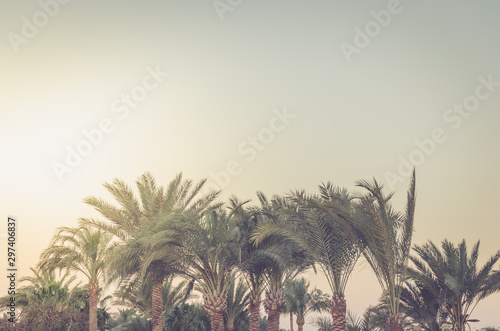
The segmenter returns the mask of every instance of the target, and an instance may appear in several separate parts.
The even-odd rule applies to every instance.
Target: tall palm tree
[[[211,192],[203,196],[199,196],[206,180],[201,181],[193,187],[193,182],[189,180],[183,180],[182,174],[178,174],[166,187],[158,186],[154,177],[151,173],[145,172],[136,182],[139,198],[137,198],[132,189],[122,180],[114,179],[112,183],[105,183],[104,187],[109,191],[118,203],[119,207],[107,202],[103,199],[91,196],[84,199],[84,202],[95,208],[107,221],[86,218],[80,219],[84,224],[88,224],[113,234],[123,246],[117,252],[123,256],[115,255],[118,261],[125,258],[127,263],[122,265],[114,274],[111,280],[129,277],[138,272],[147,255],[148,259],[148,267],[141,269],[146,272],[153,283],[153,324],[155,330],[163,330],[162,310],[163,306],[162,297],[162,286],[164,279],[167,275],[163,272],[165,264],[173,266],[175,261],[166,262],[164,253],[157,249],[154,256],[148,252],[149,246],[145,244],[149,238],[146,232],[152,228],[151,222],[161,218],[172,218],[173,214],[184,212],[200,213],[212,203],[217,196],[219,192]],[[158,260],[151,260],[152,256]],[[163,261],[158,257],[162,255]]]
[[[118,207],[98,197],[90,196],[84,199],[85,203],[95,208],[107,221],[102,221],[91,218],[82,218],[81,221],[92,225],[105,231],[113,234],[124,242],[140,229],[144,222],[156,219],[166,214],[183,211],[200,212],[209,206],[220,192],[211,192],[203,196],[199,196],[207,179],[199,181],[193,188],[193,180],[184,180],[181,172],[170,182],[166,188],[157,185],[156,180],[151,173],[146,172],[140,176],[136,182],[139,198],[137,198],[132,189],[123,181],[115,178],[112,183],[104,183],[103,185],[118,203]]]
[[[375,179],[371,182],[364,180],[357,181],[357,186],[365,189],[367,193],[357,199],[354,211],[351,209],[351,205],[345,205],[337,203],[317,203],[313,200],[311,202],[339,224],[344,233],[355,243],[360,243],[364,248],[362,252],[364,257],[370,266],[387,298],[388,312],[389,310],[388,327],[389,331],[402,331],[403,325],[400,310],[400,298],[404,283],[407,277],[407,269],[413,231],[413,226],[416,196],[415,191],[416,176],[414,170],[407,196],[406,208],[404,212],[396,212],[389,203],[393,194],[385,195],[383,191],[383,185],[379,184]]]
[[[496,275],[494,268],[500,257],[500,250],[495,254],[480,269],[477,264],[479,252],[479,240],[473,247],[469,256],[465,239],[456,246],[451,242],[444,240],[440,249],[430,241],[423,245],[413,247],[418,257],[410,257],[415,267],[409,271],[410,276],[414,279],[415,283],[425,285],[435,298],[439,298],[437,303],[441,306],[448,315],[450,323],[455,330],[464,331],[468,322],[478,321],[471,318],[472,313],[479,302],[489,295],[498,291]]]
[[[344,233],[331,213],[326,213],[321,209],[325,206],[340,206],[344,212],[354,215],[353,197],[344,189],[336,188],[329,183],[320,187],[321,196],[310,196],[303,191],[292,192],[286,199],[276,199],[276,203],[283,217],[274,222],[268,222],[261,225],[257,228],[255,237],[256,243],[270,235],[276,235],[286,238],[301,247],[320,267],[328,282],[333,295],[330,309],[333,319],[332,330],[346,330],[346,305],[344,293],[348,280],[361,253],[361,244],[357,239],[356,243]]]
[[[141,229],[125,242],[116,247],[111,259],[110,266],[113,271],[113,277],[122,280],[122,287],[130,287],[126,291],[134,289],[141,289],[141,286],[150,285],[150,288],[142,288],[142,290],[151,289],[151,311],[153,318],[153,331],[162,331],[164,322],[162,317],[165,305],[164,298],[164,283],[165,277],[171,277],[184,271],[182,262],[183,256],[181,248],[183,234],[180,228],[175,226],[175,220],[165,219],[166,220],[151,221],[145,222]],[[129,284],[123,284],[123,279],[130,278],[129,274],[136,278]],[[139,287],[135,286],[138,281]]]
[[[43,266],[49,270],[59,269],[63,270],[81,272],[88,280],[89,308],[89,331],[97,331],[98,326],[97,311],[97,303],[99,287],[99,282],[104,279],[109,252],[112,247],[112,235],[101,231],[93,229],[88,226],[81,225],[79,228],[73,228],[63,227],[58,229],[48,248],[43,251],[40,258],[39,266]]]

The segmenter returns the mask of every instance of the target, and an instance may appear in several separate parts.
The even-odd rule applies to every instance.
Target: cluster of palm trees
[[[120,310],[124,321],[137,310],[151,314],[153,331],[165,330],[165,319],[177,325],[175,330],[203,330],[203,326],[192,326],[190,320],[181,316],[198,316],[201,307],[186,303],[193,289],[202,295],[202,303],[212,331],[237,330],[259,331],[261,327],[261,304],[267,315],[266,331],[278,331],[281,313],[289,312],[292,321],[295,314],[298,331],[302,330],[307,313],[311,311],[329,311],[331,330],[346,330],[347,306],[344,290],[358,260],[363,256],[379,281],[383,294],[379,306],[383,322],[379,330],[401,331],[408,325],[418,325],[426,330],[440,330],[448,325],[461,331],[473,320],[470,315],[480,300],[500,289],[500,270],[494,270],[500,257],[500,250],[481,269],[477,268],[479,242],[468,255],[465,241],[456,246],[444,240],[441,250],[431,242],[414,248],[416,255],[411,255],[415,202],[415,172],[411,181],[405,209],[399,213],[391,205],[392,194],[386,195],[377,180],[356,182],[364,193],[355,195],[347,190],[328,183],[320,185],[318,194],[310,194],[304,191],[293,191],[283,196],[266,197],[261,191],[257,193],[257,206],[231,196],[226,204],[218,201],[218,192],[203,193],[204,180],[196,184],[179,174],[165,187],[158,185],[151,173],[145,173],[136,182],[136,191],[119,179],[103,184],[116,201],[112,203],[97,197],[88,197],[83,201],[97,210],[104,219],[82,218],[77,228],[60,228],[49,246],[41,255],[37,271],[53,276],[55,270],[84,275],[88,280],[88,327],[90,331],[98,330],[100,313],[98,303],[101,286],[118,285],[116,296],[133,310]],[[331,297],[318,290],[309,291],[309,283],[298,275],[309,269],[320,270],[329,284]]]

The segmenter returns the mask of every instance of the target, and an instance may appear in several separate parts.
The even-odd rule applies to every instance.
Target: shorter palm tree
[[[281,241],[286,239],[304,250],[311,260],[319,266],[326,278],[333,294],[330,309],[334,323],[334,330],[345,330],[346,303],[344,294],[348,280],[361,253],[360,245],[345,234],[332,215],[323,211],[324,207],[330,210],[335,206],[340,206],[344,212],[354,216],[353,198],[346,189],[335,187],[329,183],[320,187],[321,196],[311,196],[302,191],[293,192],[286,198],[273,198],[273,204],[282,216],[258,225],[254,237],[257,243],[269,236],[279,236]]]
[[[414,170],[410,184],[410,188],[407,194],[407,202],[404,212],[398,212],[394,210],[390,203],[393,193],[386,195],[383,191],[383,186],[374,179],[372,182],[364,180],[357,181],[357,186],[364,188],[368,192],[360,197],[359,196],[353,209],[348,205],[333,203],[320,204],[312,202],[338,224],[346,235],[355,243],[364,248],[362,254],[376,276],[386,298],[386,302],[389,313],[387,324],[389,331],[403,331],[403,321],[400,309],[400,300],[402,289],[407,278],[407,270],[412,240],[416,195],[416,178]]]
[[[261,247],[255,246],[251,238],[256,227],[264,220],[260,212],[260,209],[256,207],[246,207],[245,202],[241,202],[234,196],[229,199],[230,208],[236,211],[237,216],[234,230],[234,237],[238,239],[234,241],[234,246],[237,253],[238,261],[237,267],[240,275],[245,281],[249,289],[248,310],[250,316],[248,330],[251,331],[259,331],[261,299],[264,288],[264,277],[268,259]]]
[[[226,324],[227,331],[239,330],[243,327],[247,325],[249,321],[249,314],[247,309],[249,298],[248,287],[245,282],[241,281],[237,281],[236,277],[233,275],[227,294],[227,309],[224,316]]]
[[[309,268],[314,266],[314,262],[304,249],[297,242],[277,231],[267,231],[271,227],[288,222],[288,215],[283,210],[282,206],[285,202],[283,198],[279,196],[274,196],[269,200],[262,192],[256,192],[260,202],[260,214],[262,218],[262,222],[256,227],[251,237],[255,245],[259,247],[259,255],[267,260],[263,271],[263,276],[265,287],[265,294],[264,307],[268,317],[267,323],[266,327],[268,331],[279,331],[280,316],[286,306],[285,284],[292,279]]]
[[[401,294],[401,302],[407,317],[411,318],[414,323],[418,323],[418,325],[428,331],[440,331],[442,323],[448,318],[448,315],[439,302],[438,291],[434,291],[428,287],[430,283],[423,284],[425,283],[416,282],[410,279],[406,282]]]
[[[479,252],[479,240],[473,247],[469,256],[465,239],[456,246],[451,242],[444,240],[440,249],[430,241],[423,245],[413,247],[418,256],[412,256],[411,259],[416,268],[410,270],[409,274],[417,284],[425,285],[435,298],[439,298],[438,303],[448,315],[450,322],[444,323],[451,325],[455,330],[464,331],[468,323],[478,321],[470,317],[479,302],[491,294],[499,291],[497,280],[497,275],[493,269],[500,258],[500,250],[492,256],[483,267],[478,268],[477,263]]]
[[[66,271],[60,279],[57,279],[55,271],[49,271],[45,269],[40,269],[29,268],[33,272],[33,276],[28,276],[20,278],[20,283],[28,283],[16,290],[16,306],[23,307],[36,302],[52,303],[61,309],[69,309],[67,308],[79,309],[83,307],[84,303],[81,293],[80,283],[76,284],[71,290],[70,286],[75,281],[76,276],[72,276]],[[10,301],[10,296],[0,297],[0,306],[5,307]]]
[[[303,278],[290,280],[286,285],[286,298],[287,310],[291,313],[296,313],[296,322],[298,327],[298,331],[302,331],[305,323],[305,318],[308,313],[313,311],[320,312],[328,311],[330,307],[330,298],[319,290],[315,288],[310,294],[309,289],[310,283]],[[291,318],[291,330],[293,330],[293,324]]]
[[[43,267],[50,271],[56,269],[80,272],[88,279],[89,307],[89,330],[94,331],[98,330],[97,305],[99,286],[99,282],[104,279],[109,252],[112,247],[112,235],[101,231],[93,229],[89,226],[81,225],[79,228],[73,228],[63,227],[58,229],[48,248],[43,251],[40,258],[39,267]]]

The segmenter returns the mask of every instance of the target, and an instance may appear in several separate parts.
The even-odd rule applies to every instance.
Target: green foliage
[[[210,330],[210,320],[204,309],[202,305],[198,304],[182,304],[177,306],[166,316],[165,321],[165,325],[168,331],[206,331]]]
[[[112,183],[105,183],[104,187],[112,194],[119,206],[114,205],[101,198],[92,196],[85,198],[84,202],[96,209],[107,221],[102,221],[90,218],[82,218],[81,222],[92,225],[114,235],[121,240],[125,241],[142,228],[143,223],[156,219],[162,216],[182,211],[188,211],[198,213],[206,209],[214,200],[219,192],[212,192],[203,196],[199,197],[206,180],[202,180],[194,186],[192,180],[183,180],[182,173],[178,174],[166,187],[158,186],[154,177],[151,173],[145,172],[136,182],[139,198],[134,193],[132,189],[123,181],[115,178]]]
[[[40,258],[39,268],[43,267],[50,271],[56,269],[79,272],[86,276],[90,281],[97,281],[104,278],[110,249],[112,248],[111,235],[98,230],[94,230],[88,226],[82,225],[77,228],[60,227],[54,236],[48,248],[43,251]]]
[[[69,307],[75,309],[83,308],[84,302],[84,290],[77,285],[72,289],[69,288],[76,278],[75,276],[70,276],[68,272],[64,273],[58,281],[54,270],[50,271],[43,269],[38,269],[30,268],[34,275],[21,278],[19,283],[29,283],[16,290],[16,306],[23,307],[32,304],[36,304],[45,303],[52,304],[58,307]],[[0,306],[5,307],[10,300],[10,296],[0,297]]]
[[[292,312],[299,318],[304,318],[311,311],[317,311],[317,312],[329,310],[330,304],[329,296],[323,294],[321,291],[316,289],[310,293],[309,290],[310,283],[303,277],[299,279],[294,279],[287,282],[285,287],[287,311]]]
[[[332,292],[343,296],[348,280],[361,253],[361,246],[346,235],[333,216],[323,210],[323,205],[340,205],[344,211],[354,214],[354,209],[351,196],[346,190],[334,187],[330,184],[320,186],[320,195],[309,195],[304,191],[291,192],[286,198],[274,196],[269,207],[266,215],[271,215],[266,222],[261,223],[256,229],[253,237],[256,243],[260,245],[267,240],[272,240],[282,242],[283,246],[296,247],[297,251],[302,250],[311,266],[318,264],[326,278]],[[295,300],[300,307],[287,307],[297,314],[297,318],[302,319],[307,311],[305,301],[307,296],[302,296],[302,302]],[[277,217],[272,211],[278,214]]]
[[[383,185],[379,184],[375,179],[371,182],[363,180],[357,181],[357,186],[364,188],[368,193],[358,197],[353,210],[350,204],[331,202],[319,204],[313,200],[309,200],[338,223],[345,234],[360,247],[364,247],[363,254],[378,280],[383,291],[386,295],[389,314],[394,317],[400,316],[400,297],[404,282],[407,276],[407,268],[412,239],[415,204],[415,184],[416,180],[414,171],[407,197],[407,204],[404,212],[398,212],[393,209],[390,203],[393,193],[386,196],[383,192]]]
[[[499,291],[497,280],[498,274],[493,269],[500,258],[500,250],[487,261],[483,267],[479,268],[477,264],[479,253],[479,240],[473,247],[469,255],[465,239],[456,246],[447,240],[443,240],[440,250],[431,240],[424,245],[413,247],[418,256],[410,258],[415,266],[409,273],[413,280],[413,286],[424,289],[432,301],[422,308],[430,315],[439,317],[436,311],[443,311],[448,317],[449,323],[436,318],[435,322],[448,325],[461,330],[471,322],[475,322],[471,315],[478,302],[493,293]],[[425,326],[425,320],[421,323]]]
[[[249,313],[247,307],[249,302],[249,298],[248,287],[243,280],[238,281],[235,276],[232,276],[230,284],[227,294],[227,309],[224,315],[224,319],[226,324],[231,323],[236,331],[245,329],[249,322]]]
[[[151,281],[147,278],[142,282],[138,277],[134,281],[130,282],[127,286],[123,286],[114,293],[116,299],[113,304],[124,305],[132,308],[140,314],[151,315],[152,313],[152,286]],[[163,287],[163,311],[167,314],[175,307],[186,301],[187,299],[192,297],[192,283],[185,280],[181,280],[175,285],[176,280],[174,276],[171,275],[164,280]]]
[[[121,309],[119,308],[117,313],[114,313],[110,322],[109,325],[110,328],[116,331],[125,331],[127,327],[131,322],[132,319],[137,316],[136,314],[136,310],[131,308],[125,309]]]
[[[89,297],[87,286],[69,288],[75,277],[68,278],[68,273],[63,274],[62,279],[56,280],[55,272],[42,269],[35,270],[31,268],[35,276],[23,277],[20,282],[29,282],[30,284],[19,288],[16,296],[18,307],[23,309],[19,318],[21,327],[27,330],[69,330],[81,330],[87,327],[89,312]],[[97,309],[98,317],[98,324],[99,330],[104,330],[107,322],[111,317],[104,307]],[[103,307],[108,297],[101,301],[101,307]]]
[[[381,306],[369,307],[365,312],[362,317],[357,316],[354,312],[350,311],[347,312],[346,325],[346,331],[387,331],[386,321],[387,317],[387,309]],[[317,327],[319,331],[332,331],[332,322],[331,317],[319,316],[312,320],[313,325]]]
[[[320,185],[317,196],[298,190],[285,196],[274,195],[270,200],[261,192],[257,192],[258,206],[249,206],[247,202],[231,197],[227,205],[215,202],[217,191],[200,197],[205,180],[195,185],[178,174],[166,187],[159,186],[151,174],[145,173],[136,181],[137,193],[118,179],[104,185],[116,200],[117,206],[95,197],[86,197],[85,202],[95,208],[106,220],[82,219],[78,228],[59,228],[50,245],[42,254],[37,269],[32,269],[34,275],[20,280],[28,285],[19,288],[16,294],[17,305],[22,309],[19,327],[28,330],[88,330],[89,290],[93,289],[95,303],[99,280],[122,281],[114,297],[114,303],[134,308],[119,311],[112,319],[105,305],[105,297],[97,308],[99,330],[151,330],[153,311],[155,323],[162,324],[162,311],[167,331],[210,330],[210,320],[207,312],[224,312],[225,326],[233,324],[235,331],[249,329],[249,303],[253,302],[252,311],[257,313],[262,293],[266,289],[265,309],[275,315],[281,311],[285,297],[287,310],[303,320],[309,311],[330,312],[331,297],[319,290],[309,291],[309,282],[295,277],[308,268],[318,266],[325,276],[333,293],[343,295],[347,282],[361,253],[374,272],[383,290],[381,304],[369,308],[361,318],[348,313],[347,331],[387,330],[388,317],[397,316],[397,321],[406,329],[417,323],[426,330],[435,331],[451,328],[461,330],[472,321],[471,315],[478,302],[493,293],[500,291],[500,270],[493,270],[500,259],[500,251],[490,258],[482,268],[477,267],[479,241],[469,254],[464,240],[456,246],[445,240],[440,249],[431,242],[414,248],[416,255],[411,257],[414,267],[407,269],[412,236],[415,205],[415,172],[408,192],[406,210],[396,212],[390,204],[392,196],[383,194],[383,186],[376,181],[358,181],[357,185],[367,192],[357,197],[329,183]],[[203,294],[204,305],[185,303],[194,288]],[[74,271],[89,278],[89,285],[70,287],[75,278]],[[317,318],[314,323],[321,330],[332,330],[329,318]],[[67,272],[58,280],[55,275],[55,269]],[[4,308],[10,297],[2,297],[0,303]],[[267,321],[260,319],[260,329],[265,330]],[[4,318],[0,323],[0,329],[6,329]],[[153,287],[156,300],[153,310]],[[177,282],[179,275],[186,279]]]
[[[237,253],[234,247],[235,243],[234,238],[235,229],[234,225],[238,216],[234,211],[227,211],[219,207],[213,209],[209,209],[200,215],[191,213],[185,215],[182,219],[185,225],[182,248],[185,259],[186,273],[196,281],[194,288],[204,294],[205,298],[216,298],[220,296],[226,296],[229,287],[231,283],[230,281],[238,262]]]
[[[263,317],[261,317],[259,321],[259,330],[262,331],[266,331],[267,323],[267,317],[265,316]]]

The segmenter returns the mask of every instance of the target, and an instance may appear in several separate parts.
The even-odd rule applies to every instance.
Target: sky
[[[500,156],[498,152],[500,113],[499,1],[323,1],[250,1],[246,0],[162,1],[33,0],[0,2],[0,170],[0,212],[6,222],[8,215],[16,217],[16,264],[18,277],[27,276],[58,226],[76,226],[80,217],[94,217],[97,213],[81,201],[90,194],[112,200],[101,184],[117,177],[132,185],[143,172],[150,171],[164,186],[179,172],[196,181],[206,178],[208,187],[222,190],[222,200],[233,194],[243,199],[255,199],[257,189],[271,196],[302,188],[313,192],[326,181],[355,190],[355,180],[377,178],[388,191],[395,191],[394,206],[403,209],[409,182],[409,168],[417,167],[417,200],[414,243],[466,240],[470,247],[480,239],[480,264],[484,262],[499,249],[500,215],[493,210],[498,201]],[[360,264],[347,287],[347,303],[359,315],[370,305],[376,304],[381,291],[369,267]],[[500,326],[498,293],[481,302],[472,316],[482,321],[472,327]],[[320,275],[309,275],[312,285],[327,290],[326,280]],[[0,230],[0,246],[7,245],[7,223]],[[0,295],[7,294],[7,278],[0,279]],[[0,264],[7,268],[7,255]]]

